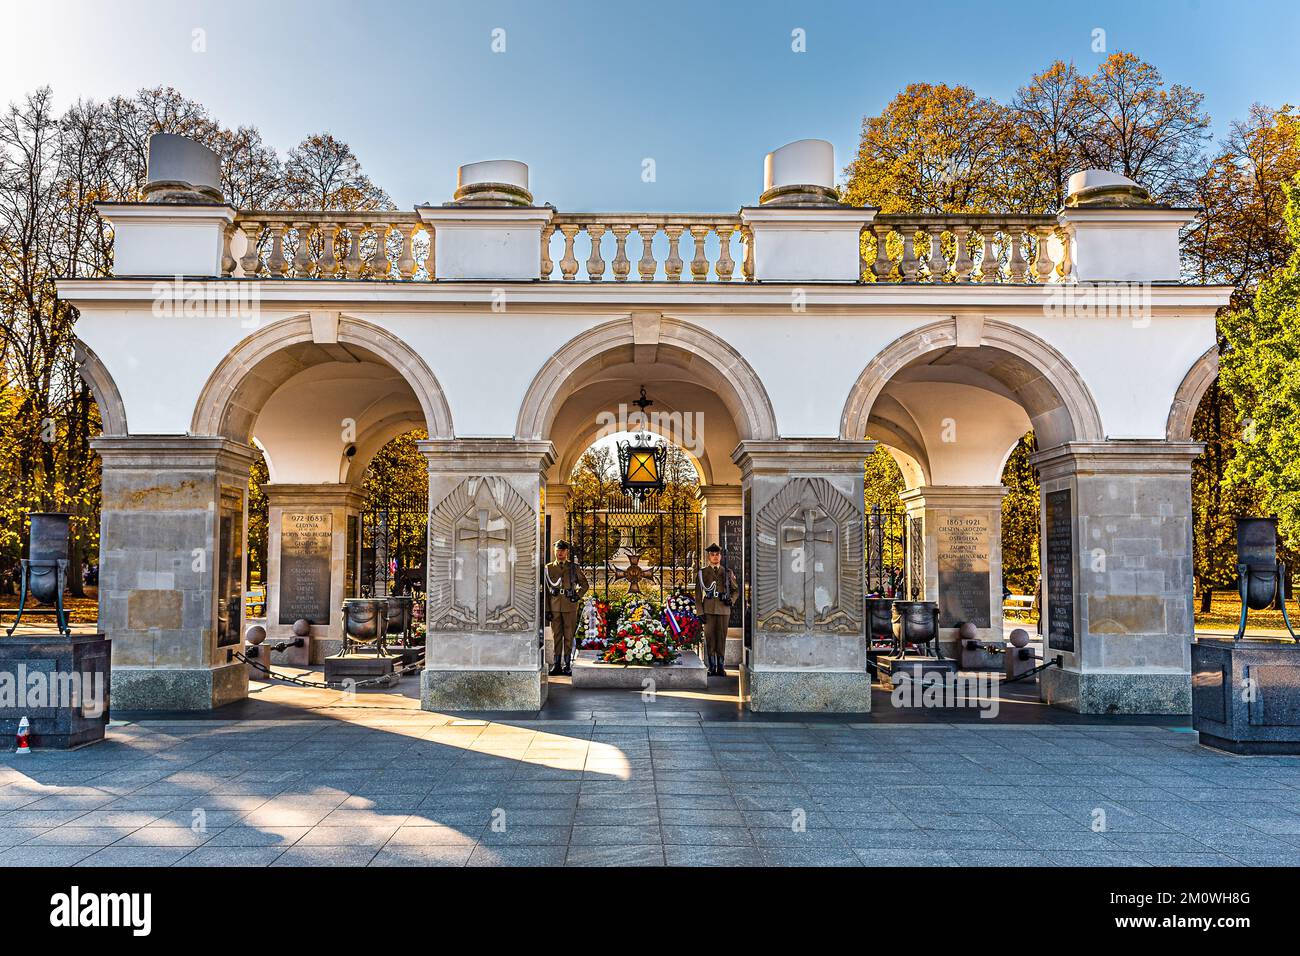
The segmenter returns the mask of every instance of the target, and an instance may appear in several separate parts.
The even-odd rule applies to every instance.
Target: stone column
[[[1039,471],[1042,500],[1041,553],[1043,557],[1045,657],[1062,656],[1064,667],[1044,670],[1040,684],[1042,698],[1054,706],[1083,713],[1186,714],[1190,712],[1190,642],[1193,636],[1191,463],[1204,447],[1192,442],[1107,441],[1092,443],[1073,442],[1040,452],[1032,459]]]
[[[726,550],[721,527],[724,519],[743,516],[743,492],[741,487],[736,485],[701,485],[697,493],[701,504],[704,547],[716,542]],[[743,626],[735,626],[736,618],[733,614],[733,626],[729,627],[724,662],[729,666],[739,666],[743,656]],[[723,555],[739,580],[742,574],[742,555]]]
[[[541,531],[539,513],[543,475],[555,456],[550,442],[503,439],[430,440],[418,443],[429,462],[429,567],[426,664],[422,677],[422,707],[427,710],[539,710],[547,698],[547,680],[543,663],[539,560]]]
[[[273,663],[300,666],[324,663],[324,657],[341,652],[343,643],[342,601],[356,595],[359,555],[355,550],[349,559],[349,518],[354,529],[351,545],[358,548],[359,518],[363,497],[353,486],[337,484],[269,484],[264,487],[268,503],[267,585],[267,623],[268,643],[293,639],[292,624],[301,617],[311,621],[311,632],[303,648],[290,648],[273,658]]]
[[[1003,637],[1001,551],[1001,505],[1007,489],[997,486],[924,486],[904,492],[900,496],[912,521],[921,520],[923,549],[922,561],[924,580],[919,599],[939,602],[940,639],[944,656],[957,657],[959,625],[968,621],[977,625],[980,639],[1002,641]]]
[[[99,603],[100,628],[111,638],[113,707],[120,710],[208,710],[247,696],[247,668],[232,656],[242,649],[248,486],[253,448],[216,437],[142,436],[96,438],[92,444],[103,463]]]
[[[741,668],[741,695],[754,711],[821,711],[868,712],[871,705],[871,679],[865,667],[863,504],[863,462],[876,443],[827,439],[775,440],[741,442],[732,456],[742,471],[748,559],[746,576],[750,590],[751,641]]]

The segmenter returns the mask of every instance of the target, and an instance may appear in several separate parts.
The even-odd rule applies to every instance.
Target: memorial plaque
[[[242,640],[244,569],[244,502],[242,489],[222,486],[218,533],[217,582],[217,647],[237,646]]]
[[[989,545],[991,524],[988,514],[970,513],[939,513],[934,531],[937,553],[940,627],[957,627],[966,621],[984,629],[991,626]]]
[[[283,512],[281,524],[280,561],[280,624],[292,624],[299,619],[305,619],[314,625],[330,624],[330,579],[332,544],[332,516],[330,512]]]
[[[1048,615],[1048,645],[1050,649],[1067,651],[1073,653],[1075,649],[1073,539],[1071,490],[1065,489],[1046,494],[1046,540],[1044,553],[1046,568],[1045,585]]]
[[[736,577],[738,585],[743,579],[743,518],[739,516],[720,516],[719,521],[719,543],[722,550],[722,562]],[[743,598],[738,594],[738,600],[732,605],[728,625],[729,629],[743,627]]]

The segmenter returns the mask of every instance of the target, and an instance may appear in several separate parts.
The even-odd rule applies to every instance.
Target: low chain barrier
[[[246,657],[243,653],[236,651],[233,656],[240,661],[254,667],[272,679],[299,686],[311,688],[336,690],[350,687],[354,689],[373,686],[390,686],[395,683],[394,679],[416,673],[424,667],[424,660],[423,656],[400,668],[395,668],[392,674],[352,681],[335,682],[315,681],[276,672],[260,661]]]

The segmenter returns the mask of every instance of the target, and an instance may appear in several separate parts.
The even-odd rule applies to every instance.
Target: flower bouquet
[[[698,644],[702,637],[702,623],[696,613],[696,607],[693,597],[680,590],[670,597],[664,607],[662,619],[670,640],[680,646],[689,646]]]
[[[618,663],[626,665],[648,665],[671,664],[679,655],[674,645],[668,638],[667,630],[648,602],[636,602],[643,607],[626,608],[601,659],[608,663]]]
[[[579,649],[592,650],[604,650],[608,642],[608,623],[610,607],[608,602],[589,597],[581,611],[577,641]]]

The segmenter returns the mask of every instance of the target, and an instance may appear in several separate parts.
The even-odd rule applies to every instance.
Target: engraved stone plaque
[[[956,627],[966,621],[984,629],[991,626],[990,589],[990,559],[989,550],[991,523],[989,515],[980,513],[939,513],[934,531],[937,554],[940,627]]]
[[[279,624],[292,624],[299,619],[305,619],[314,625],[327,625],[330,621],[330,580],[332,541],[332,514],[328,512],[283,512],[281,521],[280,576],[280,599]]]
[[[1046,570],[1045,586],[1048,603],[1048,646],[1052,649],[1071,652],[1075,651],[1073,539],[1071,492],[1068,488],[1046,494],[1046,539],[1044,551]]]

